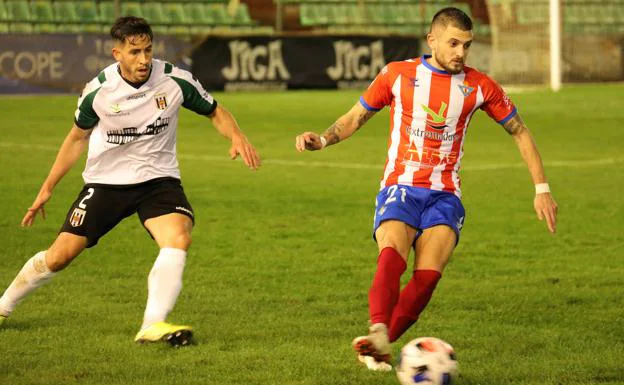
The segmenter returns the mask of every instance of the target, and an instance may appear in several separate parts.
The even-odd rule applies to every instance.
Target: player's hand
[[[320,139],[320,135],[313,132],[306,132],[296,137],[296,145],[295,143],[296,148],[299,152],[303,152],[305,150],[313,151],[317,150],[321,150],[323,146]]]
[[[534,202],[534,207],[538,217],[540,221],[545,219],[548,229],[552,233],[556,233],[556,227],[557,213],[558,207],[551,194],[552,193],[541,193],[535,195]]]
[[[30,227],[33,223],[37,213],[41,212],[42,217],[45,221],[46,216],[44,204],[51,198],[52,194],[50,190],[42,188],[39,192],[36,198],[31,206],[27,211],[21,222],[21,227]]]
[[[260,158],[255,149],[249,142],[244,135],[234,135],[232,138],[232,145],[229,151],[230,157],[234,160],[240,155],[244,162],[250,169],[255,170],[259,168],[261,164]]]

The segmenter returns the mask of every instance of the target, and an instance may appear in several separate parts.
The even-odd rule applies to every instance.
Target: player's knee
[[[185,233],[181,235],[180,234],[179,240],[182,245],[181,249],[182,247],[185,251],[186,250],[191,246],[192,242],[192,237],[190,233]]]
[[[62,247],[52,247],[46,251],[46,265],[52,272],[56,272],[66,268],[77,255],[77,253],[73,252],[70,248]]]
[[[51,271],[55,272],[63,269],[69,265],[74,258],[78,256],[87,245],[87,238],[62,232],[46,252],[46,264]]]
[[[192,238],[190,233],[183,232],[175,235],[170,239],[171,247],[172,247],[184,250],[188,250],[192,242]]]
[[[392,239],[387,239],[383,242],[378,242],[378,247],[380,251],[386,248],[392,248],[398,252],[399,254],[405,258],[409,255],[410,249],[410,245],[407,245]]]
[[[403,223],[398,223],[395,221],[384,222],[375,232],[375,237],[380,251],[386,248],[394,248],[399,254],[405,258],[409,255],[415,235],[416,230]]]
[[[392,248],[396,250],[399,254],[405,258],[410,254],[411,245],[408,240],[402,238],[397,236],[391,232],[377,232],[377,240],[379,251],[380,251],[386,248]]]

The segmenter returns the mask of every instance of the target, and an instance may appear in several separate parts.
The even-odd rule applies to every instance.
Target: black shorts
[[[142,224],[148,219],[171,213],[178,213],[186,215],[194,221],[194,215],[193,210],[185,195],[179,179],[167,177],[150,180],[139,184],[129,185],[86,184],[70,208],[60,231],[87,237],[87,248],[96,245],[99,239],[112,229],[123,219],[137,212]]]

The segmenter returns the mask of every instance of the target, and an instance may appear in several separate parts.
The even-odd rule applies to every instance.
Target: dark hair
[[[153,38],[153,34],[150,26],[146,19],[132,16],[125,16],[117,19],[111,28],[110,32],[112,39],[124,42],[129,36],[148,35],[151,41]]]
[[[447,27],[451,24],[456,27],[464,31],[469,31],[473,29],[472,21],[468,15],[460,9],[453,7],[448,7],[440,10],[435,14],[432,20],[431,27],[437,24],[442,26]]]

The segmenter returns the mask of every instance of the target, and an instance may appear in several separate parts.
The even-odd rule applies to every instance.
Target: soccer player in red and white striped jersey
[[[531,135],[510,99],[495,81],[465,63],[473,39],[471,19],[462,11],[451,7],[442,9],[434,16],[427,42],[433,54],[400,62],[393,62],[384,67],[355,105],[322,134],[307,131],[296,138],[296,150],[319,150],[348,138],[377,112],[386,106],[390,106],[390,131],[387,158],[375,209],[374,234],[379,250],[377,268],[369,295],[369,309],[371,324],[368,335],[356,338],[353,343],[360,359],[372,370],[389,370],[390,343],[398,339],[417,319],[426,306],[458,241],[465,217],[461,196],[459,171],[468,124],[477,108],[483,110],[513,137],[528,168],[536,188],[534,207],[540,220],[545,219],[550,232],[555,233],[557,208],[548,186],[539,152]],[[413,274],[407,286],[400,291],[400,277],[406,269],[408,256],[412,247],[416,250]]]

